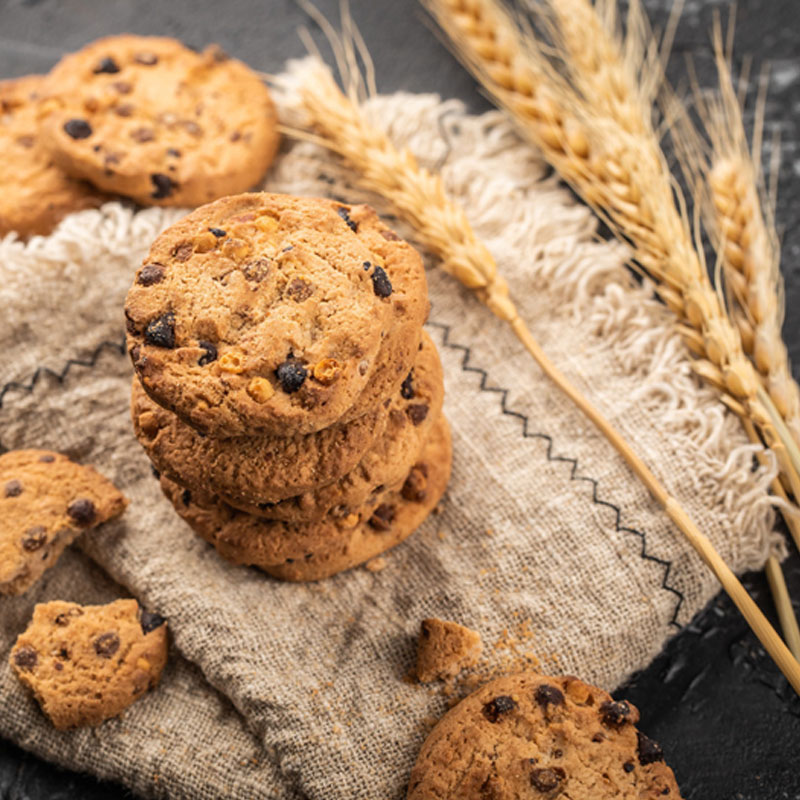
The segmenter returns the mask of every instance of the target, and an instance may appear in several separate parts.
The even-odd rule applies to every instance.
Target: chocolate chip
[[[604,741],[605,740],[605,736],[601,733],[595,733],[592,738],[592,742],[596,743],[600,743]]]
[[[429,409],[428,405],[424,404],[411,404],[406,408],[406,412],[413,424],[416,426],[420,425],[426,417]]]
[[[23,484],[18,480],[14,479],[7,482],[4,489],[5,498],[16,497],[23,493]]]
[[[134,336],[139,334],[138,327],[134,319],[130,315],[129,309],[125,309],[126,328],[127,332]],[[135,361],[138,356],[134,358],[134,362]],[[131,350],[131,354],[133,357],[133,353]]]
[[[154,189],[150,196],[154,199],[164,199],[171,196],[176,185],[170,177],[162,173],[155,173],[150,176]]]
[[[625,723],[631,714],[631,706],[625,701],[616,702],[612,701],[607,701],[600,705],[599,710],[602,716],[603,723],[608,726],[619,726]]]
[[[34,552],[42,547],[46,543],[47,537],[46,527],[40,526],[35,526],[28,529],[24,534],[21,540],[21,547],[27,552]]]
[[[143,52],[135,55],[133,60],[138,64],[146,66],[153,66],[157,64],[159,59],[154,53],[147,52]]]
[[[24,670],[28,671],[32,669],[36,666],[38,659],[37,651],[33,647],[27,646],[22,646],[14,655],[14,661],[15,665]]]
[[[174,246],[171,252],[172,256],[179,262],[185,262],[190,258],[193,252],[193,246],[191,242],[181,242]]]
[[[52,463],[56,460],[54,456],[50,454],[46,454],[41,456],[40,455],[39,462],[44,463]]]
[[[143,633],[147,634],[160,627],[166,622],[165,618],[155,613],[142,610],[140,616],[140,622]]]
[[[635,767],[634,763],[630,761],[623,763],[623,769],[626,773],[630,773],[634,771]]]
[[[403,498],[411,502],[423,502],[427,494],[427,475],[428,473],[426,464],[418,464],[411,469],[401,490],[401,494]]]
[[[564,701],[564,695],[557,687],[547,684],[543,684],[537,687],[535,694],[536,701],[545,711],[548,705],[561,705]]]
[[[341,206],[337,208],[337,212],[341,218],[345,221],[348,226],[352,231],[357,232],[358,228],[358,223],[353,221],[350,217],[348,208]]]
[[[100,74],[102,73],[113,74],[117,73],[121,70],[112,57],[105,57],[97,64],[93,70],[94,74]]]
[[[65,132],[72,138],[76,140],[85,139],[92,135],[93,131],[87,120],[77,118],[68,120],[63,127]]]
[[[107,632],[97,637],[94,642],[94,649],[97,654],[104,658],[111,658],[118,650],[120,646],[120,639],[116,632]]]
[[[176,158],[181,157],[181,151],[175,148],[168,148],[166,152],[168,156],[174,157]]]
[[[190,489],[184,489],[181,495],[181,500],[183,505],[188,507],[192,499],[192,495]]]
[[[89,525],[94,521],[96,514],[94,503],[89,499],[85,498],[81,498],[73,501],[68,507],[67,512],[70,518],[78,525]]]
[[[151,321],[146,327],[144,337],[146,343],[154,346],[171,349],[175,347],[175,343],[174,316],[173,312],[168,312]]]
[[[238,142],[241,138],[241,132],[239,131],[235,131],[230,134],[229,140],[233,143]]]
[[[226,231],[219,228],[211,227],[207,229],[216,237],[219,238],[226,236]]]
[[[289,284],[286,291],[289,297],[293,299],[296,302],[302,302],[310,297],[314,292],[314,286],[311,284],[299,278],[294,278]]]
[[[376,296],[384,298],[389,297],[392,293],[392,285],[387,274],[383,268],[376,265],[371,276],[373,284],[373,289]]]
[[[56,671],[62,671],[63,669],[63,664],[59,662],[55,662],[53,666]]]
[[[557,788],[566,777],[565,771],[557,766],[553,768],[536,768],[532,770],[530,777],[531,786],[540,792],[550,792]]]
[[[380,504],[375,510],[369,520],[370,527],[380,531],[389,531],[395,516],[395,507],[387,504]]]
[[[258,258],[248,262],[241,267],[241,269],[247,280],[258,283],[262,281],[268,276],[270,269],[270,260],[267,258]]]
[[[134,110],[134,106],[130,103],[124,103],[117,106],[113,109],[115,114],[121,117],[126,118],[132,116]]]
[[[659,744],[637,730],[638,745],[637,743],[638,756],[640,764],[645,765],[658,761],[664,761],[664,754]]]
[[[284,392],[288,394],[294,393],[300,389],[305,381],[308,372],[301,364],[291,359],[279,365],[275,371],[276,376]]]
[[[111,84],[115,90],[121,94],[129,94],[132,90],[132,84],[126,81],[117,81]]]
[[[131,131],[130,136],[133,140],[139,143],[144,143],[152,141],[155,139],[155,133],[152,128],[140,127]],[[169,196],[168,194],[163,196]]]
[[[199,358],[198,363],[199,366],[204,366],[216,360],[218,356],[218,351],[214,344],[206,341],[199,341],[198,346],[206,352]]]
[[[60,613],[56,616],[54,621],[56,625],[63,627],[67,626],[69,624],[70,618],[80,616],[83,614],[83,610],[79,608],[73,608],[68,611]]]
[[[415,395],[413,387],[413,368],[404,380],[401,386],[401,397],[408,400],[413,399]]]
[[[137,284],[144,286],[150,286],[161,282],[165,275],[165,271],[163,265],[157,264],[146,264],[141,270],[137,278]]]
[[[492,723],[496,723],[499,719],[501,715],[509,713],[517,707],[517,704],[512,697],[503,695],[495,698],[485,704],[483,708],[483,713],[487,720]]]

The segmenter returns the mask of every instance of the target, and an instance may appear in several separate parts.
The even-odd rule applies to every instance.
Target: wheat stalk
[[[521,129],[559,173],[632,248],[636,263],[656,282],[659,295],[682,321],[680,329],[696,356],[695,371],[733,400],[732,406],[752,420],[775,455],[794,497],[800,497],[800,451],[743,349],[739,334],[725,311],[723,301],[710,282],[700,247],[694,241],[681,197],[653,131],[649,89],[634,91],[625,101],[596,98],[599,93],[612,91],[598,83],[574,79],[602,59],[615,59],[615,68],[607,73],[628,77],[614,82],[614,94],[629,91],[646,67],[654,67],[653,49],[642,44],[626,46],[615,32],[606,32],[602,26],[560,28],[559,21],[595,12],[588,0],[550,0],[554,26],[562,31],[555,39],[555,48],[573,82],[560,78],[549,65],[544,46],[529,27],[526,36],[498,0],[423,0],[452,42],[456,52],[493,98],[515,118]],[[629,36],[644,36],[641,24],[629,31]]]
[[[291,135],[314,142],[338,154],[355,171],[364,187],[383,196],[414,229],[417,240],[440,259],[442,268],[472,290],[493,313],[507,323],[543,371],[601,431],[661,505],[719,580],[796,691],[800,692],[800,666],[735,576],[678,502],[672,497],[619,433],[546,356],[521,318],[492,256],[473,231],[462,208],[448,198],[439,175],[420,167],[408,149],[398,150],[384,133],[371,124],[358,101],[360,91],[355,79],[351,77],[346,95],[341,91],[326,66],[316,61],[316,67],[307,73],[299,91],[311,130],[296,128],[284,129]],[[349,66],[356,62],[351,53],[341,59]]]

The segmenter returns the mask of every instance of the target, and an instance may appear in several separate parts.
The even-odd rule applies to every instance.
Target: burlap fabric
[[[446,376],[445,410],[454,432],[454,468],[450,488],[438,514],[389,555],[383,572],[357,569],[318,584],[292,586],[226,563],[179,520],[163,496],[132,433],[127,410],[131,369],[121,350],[123,299],[136,265],[156,232],[180,214],[157,209],[138,212],[114,204],[69,218],[52,236],[24,245],[9,238],[0,244],[1,441],[4,447],[50,447],[96,465],[132,498],[124,518],[84,537],[80,547],[124,589],[169,618],[175,650],[161,687],[116,720],[91,731],[55,733],[7,670],[7,652],[38,601],[55,597],[98,602],[122,592],[75,551],[23,598],[0,600],[0,733],[51,760],[122,780],[144,796],[399,799],[430,720],[446,709],[447,697],[403,679],[413,664],[416,631],[426,615],[456,620],[479,630],[487,644],[483,672],[535,663],[544,671],[569,671],[609,689],[649,662],[668,637],[717,591],[717,584],[613,450],[547,381],[504,326],[430,261],[431,334],[440,349]],[[396,95],[370,101],[375,120],[429,165],[439,167],[497,260],[528,323],[548,353],[628,437],[736,571],[761,567],[775,541],[767,489],[772,471],[753,467],[753,452],[738,424],[708,390],[696,384],[668,313],[628,277],[619,245],[596,241],[593,217],[562,188],[498,113],[469,117],[459,104],[427,96]],[[273,190],[362,200],[335,159],[311,144],[286,146],[267,184]]]

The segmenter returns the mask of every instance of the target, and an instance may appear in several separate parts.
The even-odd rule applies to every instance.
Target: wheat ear
[[[767,445],[771,447],[795,497],[800,497],[800,452],[743,349],[740,338],[708,276],[699,246],[695,246],[682,201],[657,141],[650,135],[652,108],[646,107],[641,93],[624,105],[598,102],[555,74],[531,28],[525,34],[497,0],[422,0],[453,42],[454,49],[491,95],[518,123],[521,129],[559,173],[632,248],[636,263],[656,282],[659,295],[682,320],[681,331],[696,357],[694,370],[734,401],[731,405],[754,422]],[[582,45],[561,46],[555,41],[556,52],[567,68],[568,77],[581,72],[581,62],[575,62],[571,53],[595,51],[595,61],[620,51],[648,54],[648,47],[623,47],[614,31],[600,48],[593,35],[583,34]],[[588,0],[552,0],[556,21],[572,9],[593,9]],[[638,126],[639,133],[630,133],[631,124],[614,116],[621,107],[636,109],[642,124]],[[645,68],[647,58],[637,66],[631,59],[616,61],[620,73]],[[638,76],[631,73],[626,84],[635,86]],[[643,34],[637,27],[632,35]]]
[[[358,92],[352,82],[346,96],[339,88],[327,67],[318,62],[299,89],[311,130],[288,129],[287,133],[315,142],[340,155],[357,174],[364,187],[383,196],[414,229],[416,238],[425,248],[439,257],[443,268],[475,293],[495,315],[507,323],[546,375],[599,429],[648,489],[716,576],[795,690],[800,694],[800,666],[730,569],[680,505],[668,492],[615,428],[569,381],[547,357],[521,318],[491,254],[474,233],[463,210],[446,195],[440,176],[419,166],[409,150],[398,151],[383,132],[372,126],[358,102]]]

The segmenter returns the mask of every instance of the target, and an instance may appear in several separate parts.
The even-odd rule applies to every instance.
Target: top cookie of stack
[[[361,416],[397,391],[412,366],[429,306],[424,271],[419,254],[385,227],[368,206],[349,207],[332,201],[263,194],[228,197],[196,210],[156,240],[129,293],[126,308],[129,350],[142,386],[153,399],[201,432],[222,438],[250,434],[286,436],[311,433]]]
[[[247,190],[260,180],[278,150],[277,116],[267,88],[257,74],[213,45],[199,54],[170,38],[123,35],[97,40],[76,53],[65,56],[46,77],[34,76],[0,83],[0,141],[15,154],[0,167],[0,236],[14,229],[21,235],[48,232],[65,214],[101,203],[104,192],[121,195],[146,205],[197,205],[228,194]]]

